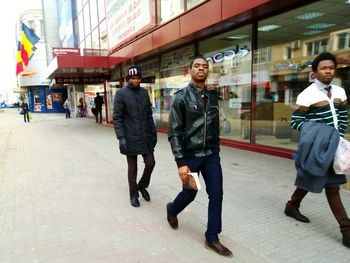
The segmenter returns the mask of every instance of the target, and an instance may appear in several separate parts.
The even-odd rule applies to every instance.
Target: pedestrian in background
[[[21,105],[21,108],[23,112],[24,120],[24,122],[30,122],[29,115],[29,106],[28,104],[24,99]]]
[[[120,153],[126,155],[128,166],[128,177],[130,201],[132,206],[139,207],[140,205],[138,198],[140,192],[142,196],[146,201],[150,201],[150,196],[146,188],[149,187],[151,175],[155,165],[155,161],[153,152],[157,142],[157,135],[152,115],[152,107],[148,93],[146,89],[140,87],[141,79],[141,68],[135,65],[128,68],[128,84],[116,93],[114,100],[114,111],[113,116],[115,132],[119,142]],[[137,182],[137,155],[142,155],[145,165],[141,179]]]
[[[319,127],[315,132],[314,137],[321,137],[324,133],[324,128],[330,129],[332,133],[336,132],[336,138],[339,142],[339,135],[343,137],[347,128],[347,120],[348,116],[347,103],[347,97],[344,89],[332,83],[337,65],[335,56],[330,53],[326,52],[317,56],[312,63],[312,69],[316,77],[315,82],[302,91],[297,97],[296,106],[296,110],[292,113],[291,127],[300,131],[300,138],[298,150],[302,141],[305,151],[297,153],[294,159],[296,160],[297,175],[295,183],[296,189],[287,203],[285,207],[284,214],[306,224],[311,221],[299,211],[300,205],[303,199],[309,191],[315,193],[321,193],[325,188],[325,193],[330,207],[335,217],[339,224],[341,232],[343,236],[343,244],[350,248],[350,221],[341,200],[339,192],[339,185],[347,183],[345,175],[335,174],[332,165],[334,157],[334,152],[327,159],[324,154],[320,157],[324,159],[313,168],[313,158],[308,158],[313,152],[305,147],[311,140],[315,140],[311,147],[318,147],[316,154],[321,150],[325,149],[326,144],[318,145],[319,139],[311,138],[302,139],[303,134],[312,132],[312,123],[316,122]],[[326,163],[328,164],[324,169],[324,175],[320,173],[313,175],[309,172],[304,171],[314,171]],[[332,147],[336,149],[338,144],[328,140],[334,137],[326,137]],[[302,166],[298,163],[304,159],[307,160]]]
[[[69,118],[71,118],[71,102],[69,98],[67,98],[63,105],[63,106],[65,110],[65,115],[66,119]]]
[[[223,184],[222,171],[219,153],[220,149],[219,140],[219,117],[218,96],[216,92],[207,90],[205,83],[209,73],[209,67],[208,62],[204,57],[200,56],[194,59],[190,65],[191,82],[184,88],[176,92],[169,117],[168,139],[178,167],[178,173],[183,185],[182,190],[172,203],[168,203],[166,207],[168,224],[174,229],[178,229],[178,223],[177,215],[196,198],[197,191],[188,187],[189,177],[189,173],[194,172],[201,173],[206,185],[206,190],[209,198],[207,231],[205,233],[205,247],[214,251],[220,255],[227,257],[233,257],[232,252],[219,241],[218,235],[222,229],[222,214]]]
[[[104,103],[103,97],[101,97],[99,92],[97,92],[96,95],[95,99],[94,97],[94,101],[96,112],[95,116],[96,120],[96,123],[98,123],[98,116],[99,118],[99,123],[102,123],[102,106]]]

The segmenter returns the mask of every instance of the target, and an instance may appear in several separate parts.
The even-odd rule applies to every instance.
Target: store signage
[[[79,48],[52,48],[53,57],[58,56],[56,55],[64,56],[68,56],[66,55],[73,56],[80,56],[80,52]]]
[[[56,84],[89,84],[100,83],[104,83],[105,79],[101,78],[55,78]]]
[[[212,56],[210,56],[206,58],[208,62],[216,63],[220,63],[224,61],[225,60],[233,60],[237,58],[242,58],[248,55],[249,53],[249,48],[248,50],[247,46],[239,47],[237,44],[235,48],[234,48],[223,51],[220,51],[216,53]]]
[[[273,65],[274,71],[289,71],[287,70],[296,71],[301,71],[309,66],[313,65],[312,64],[312,61],[306,61],[306,62],[302,64],[297,63],[290,61],[292,62],[282,63],[277,63]]]
[[[113,49],[130,40],[141,33],[146,31],[154,26],[154,8],[153,1],[149,0],[135,0],[131,1],[123,0],[109,0],[105,1],[106,5],[106,15],[107,19],[108,35],[109,47]]]

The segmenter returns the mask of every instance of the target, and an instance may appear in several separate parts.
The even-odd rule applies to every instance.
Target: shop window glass
[[[159,72],[160,62],[158,57],[149,60],[138,63],[136,63],[140,66],[142,73],[142,80],[141,87],[145,88],[147,90],[152,104],[153,118],[156,126],[159,126],[158,125],[160,118],[160,104],[161,100],[160,95],[160,87],[159,83],[161,82],[159,80],[160,74]]]
[[[105,19],[106,15],[105,10],[105,5],[104,1],[99,0],[97,1],[98,5],[98,12],[99,22],[100,22]]]
[[[350,48],[350,32],[346,32],[348,33],[344,33],[338,34],[338,48],[339,50],[346,49]]]
[[[82,1],[80,0],[76,0],[76,4],[77,12],[78,13],[81,11],[82,7]]]
[[[252,56],[251,52],[251,26],[246,26],[239,29],[222,34],[199,42],[198,48],[199,53],[205,56],[209,63],[209,76],[207,82],[208,89],[216,89],[219,95],[221,138],[236,140],[249,140],[250,136],[251,96],[251,60]]]
[[[99,33],[99,31],[97,27],[92,33],[92,49],[97,50],[101,49],[100,48]],[[102,54],[97,54],[100,55]]]
[[[194,7],[199,4],[206,1],[207,0],[187,0],[187,10],[192,8],[193,7]]]
[[[184,0],[159,0],[160,14],[160,22],[161,24],[166,22],[179,15],[184,12]]]
[[[189,66],[190,62],[194,55],[194,46],[190,45],[167,53],[161,56],[160,67],[160,75],[159,84],[156,89],[158,90],[156,96],[160,100],[157,102],[159,105],[159,110],[160,114],[157,126],[163,128],[168,128],[168,117],[174,94],[176,91],[188,85],[190,79],[189,70]]]
[[[90,19],[90,15],[89,4],[87,3],[84,7],[83,11],[84,15],[84,26],[85,34],[89,34],[91,31]]]
[[[97,0],[90,0],[90,8],[91,24],[91,28],[93,29],[97,26],[98,22],[98,15],[97,4]]]
[[[252,115],[252,142],[266,145],[292,149],[296,149],[299,134],[296,130],[291,129],[289,124],[298,94],[312,83],[314,78],[311,68],[312,61],[320,52],[329,51],[337,57],[338,67],[333,83],[343,87],[346,91],[349,99],[350,83],[349,79],[350,71],[350,64],[347,58],[350,54],[350,50],[347,50],[347,40],[350,27],[348,19],[343,13],[350,13],[350,5],[342,1],[321,0],[316,2],[258,22],[258,48],[254,50],[253,61],[253,69],[252,108],[256,109]],[[348,132],[346,138],[350,137]]]
[[[99,28],[99,33],[101,49],[106,50],[108,50],[109,47],[108,42],[108,37],[107,33],[106,20],[104,20],[100,23]]]
[[[83,13],[80,13],[78,17],[78,21],[79,33],[79,42],[83,41],[85,37],[84,28],[84,24]]]

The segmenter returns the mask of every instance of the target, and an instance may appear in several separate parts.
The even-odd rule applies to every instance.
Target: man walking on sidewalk
[[[206,185],[206,190],[209,197],[208,216],[207,230],[205,233],[205,247],[212,250],[225,257],[232,257],[233,253],[219,242],[218,234],[221,232],[222,216],[223,182],[222,177],[222,172],[219,153],[219,118],[218,97],[216,93],[207,90],[205,84],[209,71],[209,66],[207,61],[203,56],[198,56],[190,64],[191,81],[188,86],[177,92],[174,99],[169,117],[168,139],[170,143],[178,168],[178,173],[183,185],[183,189],[178,195],[172,203],[168,203],[166,207],[167,211],[167,218],[168,222],[173,229],[178,229],[178,223],[177,215],[196,198],[197,191],[188,187],[189,175],[190,172],[201,172]]]
[[[94,97],[94,101],[96,112],[95,116],[96,120],[96,123],[98,123],[98,120],[100,124],[101,122],[102,124],[102,106],[104,103],[103,97],[101,97],[99,92],[97,92],[96,95],[95,99]],[[99,116],[99,120],[98,119]]]
[[[149,186],[151,175],[155,165],[155,161],[153,152],[157,142],[157,135],[152,115],[152,109],[150,99],[146,89],[140,87],[141,79],[141,69],[135,65],[128,69],[128,77],[129,81],[126,87],[116,93],[114,101],[114,113],[113,118],[116,135],[119,141],[119,147],[122,154],[126,155],[128,164],[128,177],[131,205],[138,208],[140,205],[138,198],[140,193],[146,201],[150,201],[150,196],[146,188]],[[142,155],[145,165],[142,177],[138,183],[136,182],[137,176],[137,155]]]
[[[325,52],[315,58],[312,65],[312,69],[316,76],[315,82],[300,93],[297,98],[296,105],[296,109],[293,113],[291,123],[291,127],[300,131],[301,133],[298,151],[302,140],[303,133],[308,132],[310,135],[312,122],[317,122],[317,125],[328,125],[327,128],[332,127],[336,134],[338,141],[339,135],[343,137],[347,128],[347,98],[344,89],[331,83],[333,79],[337,66],[336,59],[332,54]],[[346,179],[345,175],[335,174],[332,166],[334,154],[330,155],[332,159],[324,160],[322,163],[329,161],[329,166],[325,167],[324,175],[318,174],[312,175],[304,170],[314,171],[315,169],[310,168],[312,164],[312,158],[302,158],[309,160],[302,165],[298,165],[301,155],[312,154],[312,152],[306,150],[296,154],[295,158],[296,162],[297,174],[295,185],[297,187],[292,196],[285,206],[285,214],[301,222],[307,223],[311,222],[308,218],[300,213],[299,208],[302,201],[308,192],[321,193],[324,188],[325,193],[330,207],[334,215],[340,226],[340,229],[343,236],[343,244],[350,248],[350,222],[341,200],[339,192],[339,185],[346,183]],[[315,132],[315,137],[320,135],[324,132],[319,129]],[[309,144],[310,138],[304,141],[303,145]],[[322,144],[320,149],[324,149],[326,144]],[[315,139],[313,146],[319,141]],[[335,149],[338,145],[332,145]]]

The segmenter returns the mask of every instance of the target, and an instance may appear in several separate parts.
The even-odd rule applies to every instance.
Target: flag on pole
[[[17,53],[17,60],[16,75],[17,75],[24,70],[24,67],[28,66],[29,61],[33,56],[36,49],[35,45],[40,39],[35,33],[35,32],[28,27],[23,23],[22,22],[22,27],[21,40],[19,43]]]

